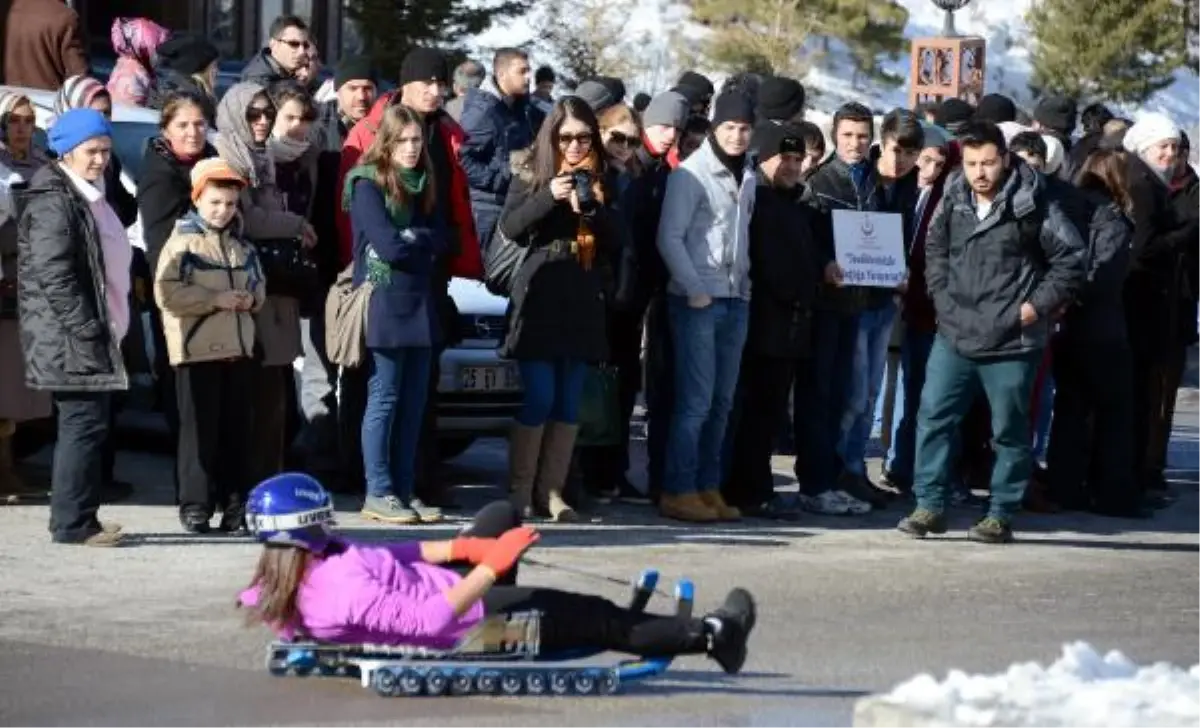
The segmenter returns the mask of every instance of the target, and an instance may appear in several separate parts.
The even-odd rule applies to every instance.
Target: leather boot
[[[563,498],[563,490],[570,467],[579,425],[552,421],[547,423],[545,440],[542,445],[541,461],[537,481],[537,491],[539,499],[546,507],[552,520],[558,522],[572,522],[578,520],[577,514]]]
[[[12,449],[12,435],[15,431],[15,427],[8,425],[6,430],[4,425],[0,423],[0,504],[11,505],[33,501],[45,501],[48,497],[48,492],[43,489],[37,489],[30,486],[17,474]],[[6,423],[12,421],[0,421]]]
[[[524,520],[532,516],[532,496],[538,469],[539,457],[543,443],[544,426],[533,427],[514,423],[511,430],[509,448],[510,501]]]

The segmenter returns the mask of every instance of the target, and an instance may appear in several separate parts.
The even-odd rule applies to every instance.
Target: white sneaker
[[[872,509],[871,504],[855,497],[842,490],[839,490],[830,492],[833,496],[841,501],[844,505],[847,513],[851,515],[864,515],[870,513]]]
[[[847,504],[833,491],[825,491],[816,496],[812,496],[801,493],[798,498],[800,506],[803,510],[820,515],[847,515],[849,512]]]

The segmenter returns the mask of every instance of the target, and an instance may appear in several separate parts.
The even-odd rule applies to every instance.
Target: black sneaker
[[[630,483],[627,477],[621,476],[617,482],[617,499],[624,502],[642,504],[650,504],[652,500],[649,495],[640,491]]]
[[[924,538],[929,534],[944,534],[947,530],[945,516],[922,508],[917,508],[913,513],[901,520],[897,526],[898,530],[914,538]]]
[[[981,520],[969,529],[967,536],[969,540],[981,543],[998,544],[1011,543],[1014,539],[1010,524],[1007,520],[989,516]]]
[[[747,644],[749,636],[756,624],[756,606],[752,595],[743,588],[735,588],[729,592],[722,606],[705,617],[703,621],[709,631],[709,642],[708,653],[722,668],[728,674],[736,674],[743,668],[747,655]]]
[[[203,507],[195,505],[185,505],[180,507],[179,514],[179,519],[182,526],[188,533],[197,534],[205,534],[209,533],[211,529],[210,522],[212,514]]]
[[[740,509],[745,517],[781,521],[795,521],[800,519],[799,505],[780,495],[776,495],[769,500],[759,505]]]
[[[886,508],[890,499],[887,495],[873,484],[866,475],[843,471],[837,481],[835,489],[840,490],[857,499],[869,504],[876,509]]]
[[[222,512],[218,527],[220,531],[232,534],[243,534],[248,532],[245,521],[245,511],[243,507],[238,505],[228,507]]]

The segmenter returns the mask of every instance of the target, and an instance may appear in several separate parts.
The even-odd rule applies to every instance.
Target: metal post
[[[944,10],[944,21],[942,33],[945,37],[953,37],[957,36],[954,20],[954,12],[951,10]]]

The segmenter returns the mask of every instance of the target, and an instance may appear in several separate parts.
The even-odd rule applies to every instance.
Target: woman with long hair
[[[365,517],[390,523],[406,524],[439,521],[442,513],[415,498],[416,461],[434,349],[442,339],[432,283],[435,260],[447,250],[448,231],[435,213],[437,184],[424,140],[425,125],[419,114],[398,104],[388,109],[374,141],[358,165],[347,174],[342,200],[349,213],[353,232],[354,285],[372,284],[367,314],[366,344],[370,352],[369,396],[362,424],[362,443],[367,492],[362,511]]]
[[[562,495],[578,430],[578,414],[587,364],[607,360],[606,307],[606,275],[619,233],[618,223],[606,205],[611,198],[606,181],[606,161],[598,122],[589,105],[575,96],[559,99],[540,131],[529,156],[514,160],[514,175],[498,225],[501,236],[529,250],[514,280],[508,315],[508,331],[500,352],[518,363],[524,388],[524,401],[513,428],[509,452],[511,488],[515,505],[524,512],[530,509],[536,484],[539,508],[560,522],[577,517]]]
[[[747,656],[747,640],[756,623],[756,606],[751,593],[737,587],[729,592],[722,606],[701,618],[653,615],[625,609],[601,597],[571,591],[516,586],[516,569],[521,556],[540,539],[538,533],[522,524],[510,503],[493,503],[481,510],[473,523],[453,540],[365,544],[338,537],[328,527],[334,516],[331,498],[316,480],[304,474],[286,473],[258,485],[249,497],[248,526],[264,547],[249,586],[239,594],[238,606],[248,609],[249,624],[262,624],[288,638],[298,635],[332,643],[417,646],[450,651],[487,619],[539,612],[539,652],[556,653],[580,650],[613,651],[648,657],[702,654],[711,657],[730,675],[739,672]]]
[[[1130,263],[1130,248],[1134,232],[1126,153],[1103,149],[1091,153],[1076,176],[1076,185],[1091,217],[1087,232],[1088,281],[1076,303],[1069,308],[1053,344],[1054,376],[1057,386],[1048,456],[1049,495],[1056,505],[1114,516],[1135,516],[1142,513],[1134,463],[1133,402],[1133,365],[1122,295]]]
[[[249,183],[241,194],[243,236],[259,249],[292,240],[309,249],[316,243],[315,232],[306,218],[290,209],[276,177],[276,154],[270,142],[278,110],[264,87],[252,82],[242,82],[231,87],[221,100],[217,113],[220,132],[216,144],[219,155]],[[251,467],[256,481],[282,471],[286,449],[289,389],[294,386],[293,361],[301,355],[299,302],[297,298],[273,290],[270,266],[264,263],[267,297],[255,320],[260,365],[255,386],[255,400],[249,404],[255,423],[253,429],[256,441],[252,449],[256,461]]]

